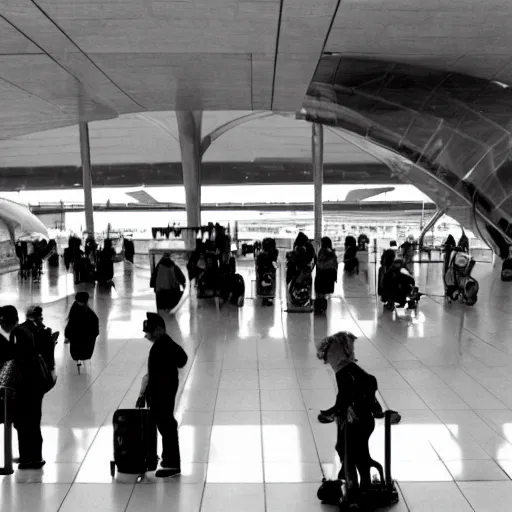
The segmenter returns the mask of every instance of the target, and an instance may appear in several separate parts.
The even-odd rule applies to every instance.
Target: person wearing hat
[[[95,312],[88,306],[89,294],[86,292],[78,292],[75,296],[75,300],[69,312],[67,325],[65,331],[66,343],[70,343],[70,350],[72,358],[76,361],[81,361],[91,359],[94,348],[96,339],[99,333],[99,319]]]
[[[145,336],[152,344],[149,354],[148,363],[148,372],[143,378],[139,397],[136,404],[136,408],[142,408],[147,404],[155,419],[158,430],[162,437],[162,455],[159,468],[156,473],[156,477],[167,477],[176,476],[181,473],[181,464],[178,433],[178,425],[174,415],[175,401],[179,383],[178,369],[184,367],[188,360],[188,356],[181,346],[174,342],[166,332],[165,320],[159,314],[147,312],[147,318],[142,325]]]
[[[45,463],[42,457],[42,448],[43,440],[41,432],[42,403],[44,394],[38,387],[36,381],[32,378],[35,370],[35,361],[38,354],[32,334],[26,329],[19,325],[19,318],[17,309],[11,305],[0,308],[0,327],[2,331],[0,335],[0,367],[4,365],[6,361],[14,360],[16,371],[20,374],[20,379],[16,386],[16,392],[14,400],[13,414],[14,426],[18,433],[19,459],[14,460],[19,464],[18,469],[41,469]],[[0,383],[1,386],[8,383]]]

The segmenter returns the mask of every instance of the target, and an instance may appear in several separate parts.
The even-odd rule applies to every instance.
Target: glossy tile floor
[[[93,359],[79,376],[62,340],[57,346],[58,386],[45,397],[43,423],[45,467],[42,472],[22,472],[0,479],[0,511],[142,511],[263,512],[336,510],[319,504],[315,494],[322,476],[334,476],[338,466],[334,451],[335,427],[317,423],[318,409],[331,405],[335,397],[333,376],[315,357],[314,341],[338,330],[350,330],[357,334],[356,353],[361,365],[378,377],[382,402],[403,414],[402,424],[393,427],[393,471],[403,496],[395,511],[506,511],[512,508],[512,286],[500,281],[498,269],[479,263],[474,271],[482,289],[475,308],[443,304],[439,265],[417,267],[419,283],[433,296],[422,299],[418,317],[384,314],[373,293],[372,272],[367,286],[365,276],[341,278],[326,317],[283,312],[280,302],[268,309],[249,299],[241,310],[231,306],[217,307],[214,301],[190,298],[175,316],[168,319],[169,333],[186,348],[191,361],[182,374],[183,391],[177,407],[184,472],[180,478],[156,482],[152,474],[142,483],[116,483],[110,478],[109,463],[112,456],[112,413],[118,407],[134,407],[150,344],[142,338],[141,324],[147,310],[154,310],[154,299],[148,287],[149,270],[122,264],[116,265],[116,288],[110,292],[95,290],[92,305],[101,318],[101,332]],[[17,282],[16,273],[0,277],[0,301],[24,307],[31,302],[43,303],[47,325],[62,332],[74,290],[71,275],[46,273],[40,286]],[[373,458],[383,461],[383,426],[379,421],[371,442]],[[252,260],[239,263],[249,291]]]

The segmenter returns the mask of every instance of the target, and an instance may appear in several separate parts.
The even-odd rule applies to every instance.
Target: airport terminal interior
[[[509,0],[21,0],[0,3],[0,465],[0,512],[240,512],[389,511],[404,512],[504,512],[512,510],[512,247],[512,5]],[[171,338],[186,351],[188,362],[180,369],[173,414],[178,425],[181,467],[154,462],[149,439],[164,422],[171,431],[166,400],[148,402],[151,411],[140,411],[140,389],[148,372],[170,383],[161,361],[148,365],[151,342],[159,321],[147,313],[159,313]],[[9,335],[8,306],[16,307],[21,323],[32,306],[41,306],[44,324],[57,333],[53,374],[45,354],[34,352],[38,338],[20,328]],[[85,333],[65,334],[70,308],[86,292],[100,325],[90,356],[75,356]],[[39,425],[27,383],[53,380],[42,401],[43,461],[26,459],[27,424]],[[385,468],[365,475],[366,425],[376,423],[368,442],[370,457]],[[38,376],[28,378],[19,368],[37,361]],[[161,280],[169,254],[179,269]],[[345,352],[334,371],[334,350]],[[319,488],[334,495],[323,504]]]

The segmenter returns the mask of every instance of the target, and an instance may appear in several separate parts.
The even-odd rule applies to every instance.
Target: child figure
[[[331,366],[335,372],[338,389],[335,405],[332,409],[336,419],[338,429],[336,447],[342,466],[338,478],[341,479],[347,477],[348,496],[355,496],[358,488],[365,489],[370,485],[370,470],[373,462],[369,452],[369,439],[375,427],[374,415],[376,407],[382,412],[380,405],[376,400],[377,380],[357,365],[354,352],[354,342],[356,338],[351,332],[340,332],[324,339],[318,350],[317,356]],[[350,440],[347,444],[347,454],[345,454],[345,438],[346,434]],[[347,455],[347,467],[345,467],[345,455]],[[358,484],[358,472],[360,476],[360,484]]]
[[[181,471],[181,465],[177,422],[174,416],[175,401],[179,383],[178,369],[184,367],[188,359],[187,355],[181,346],[176,343],[167,335],[165,321],[161,316],[155,313],[147,312],[147,319],[143,324],[143,330],[146,338],[153,344],[149,352],[148,365],[148,372],[143,378],[139,397],[136,404],[136,408],[143,408],[147,403],[155,419],[158,430],[161,434],[163,447],[160,467],[156,472],[156,477],[170,477],[179,475]]]

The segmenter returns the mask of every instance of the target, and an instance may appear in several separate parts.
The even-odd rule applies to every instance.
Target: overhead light
[[[492,83],[496,85],[505,89],[511,88],[510,87],[510,85],[504,83],[496,80],[493,80]]]

